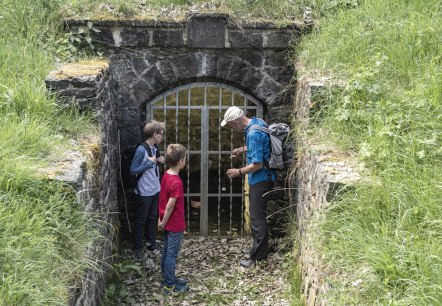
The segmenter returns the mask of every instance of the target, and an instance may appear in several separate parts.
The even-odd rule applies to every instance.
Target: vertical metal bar
[[[221,127],[219,123],[218,126],[218,184],[218,200],[217,207],[218,221],[217,228],[218,236],[222,235],[221,234],[220,223],[220,215],[221,195],[221,191],[222,193],[221,186]],[[219,121],[217,122],[221,122],[222,114],[222,89],[220,85],[219,90]]]
[[[190,223],[190,169],[189,165],[190,161],[190,115],[190,110],[191,90],[189,85],[188,90],[188,110],[187,108],[188,113],[188,117],[187,142],[188,144],[187,149],[188,153],[187,168],[187,218],[188,230],[189,234],[191,232]]]
[[[207,103],[207,84],[204,87],[204,107],[202,108],[201,125],[201,191],[200,226],[200,231],[201,235],[206,236],[208,235],[208,157],[209,123]]]
[[[163,149],[164,147],[164,155],[166,154],[167,150],[167,120],[166,113],[167,115],[166,108],[166,103],[167,97],[168,96],[164,95],[163,102],[164,121],[164,127],[165,125],[164,132],[164,139],[163,137],[164,144]]]
[[[232,179],[230,179],[230,200],[229,219],[229,225],[230,237],[232,234],[232,203],[233,199],[232,194],[233,190],[232,185]],[[232,105],[234,105],[235,96],[235,92],[233,88],[232,89]],[[231,130],[231,148],[234,149],[233,146],[233,133],[236,131]],[[231,158],[230,164],[230,168],[234,167],[233,166],[233,161]]]
[[[241,226],[240,224],[241,229],[240,234],[242,237],[244,234],[244,212],[245,206],[244,208],[245,202],[244,188],[245,180],[244,176],[242,176],[242,180],[241,185],[243,188],[242,187],[241,206]],[[244,97],[244,110],[247,115],[247,99],[245,95]],[[246,154],[242,154],[242,165],[244,165],[245,155]]]
[[[177,89],[175,94],[176,102],[176,110],[175,127],[175,143],[178,143],[178,116],[179,96],[179,92]]]

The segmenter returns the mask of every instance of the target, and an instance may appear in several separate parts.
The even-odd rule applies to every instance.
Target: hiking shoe
[[[163,286],[163,294],[165,295],[169,295],[172,293],[184,293],[189,291],[189,286],[187,285],[181,285],[175,284],[175,285],[171,287],[165,286]]]
[[[160,255],[161,253],[161,252],[160,248],[156,245],[152,246],[148,246],[147,249],[149,251],[156,255]]]
[[[255,265],[256,261],[255,260],[247,259],[242,259],[241,261],[240,259],[240,264],[242,267],[249,268]]]
[[[142,260],[144,256],[144,252],[143,248],[136,248],[138,249],[134,249],[134,256],[136,260]]]
[[[241,253],[245,255],[249,255],[253,253],[253,248],[248,248],[246,247],[241,249]]]

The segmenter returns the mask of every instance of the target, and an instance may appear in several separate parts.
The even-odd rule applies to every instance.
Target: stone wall
[[[328,268],[316,246],[318,230],[316,228],[318,223],[324,216],[324,210],[331,201],[335,200],[339,190],[361,179],[354,161],[344,155],[338,153],[329,146],[314,144],[308,138],[306,132],[309,122],[310,108],[314,102],[312,97],[315,90],[325,87],[324,82],[305,79],[299,79],[295,107],[295,115],[299,130],[297,136],[297,148],[301,148],[298,153],[298,161],[296,175],[291,186],[297,188],[293,195],[297,203],[297,222],[300,245],[299,249],[300,255],[299,259],[301,268],[302,284],[302,293],[308,305],[327,305],[327,301],[323,297],[329,288],[327,281]]]
[[[66,20],[69,30],[73,30],[92,25],[100,32],[90,31],[93,44],[97,46],[109,59],[112,78],[110,88],[117,110],[117,119],[120,135],[122,176],[125,186],[130,185],[129,168],[135,145],[142,140],[142,126],[146,119],[146,105],[160,94],[182,85],[198,82],[216,82],[233,86],[258,99],[264,106],[264,118],[269,122],[290,122],[295,91],[292,80],[295,73],[294,67],[289,64],[288,55],[289,48],[297,44],[304,29],[304,24],[294,23],[280,28],[271,23],[245,22],[240,24],[225,14],[198,14],[190,14],[187,19],[181,22],[171,22],[147,20]],[[273,211],[277,211],[282,207],[287,205],[288,200],[286,194],[275,194],[270,205]],[[126,192],[127,198],[120,206],[123,212],[125,203],[133,201],[131,192]],[[128,232],[124,221],[122,232]],[[282,214],[276,214],[273,219],[277,218]]]
[[[99,305],[107,284],[107,275],[112,264],[116,238],[116,230],[119,226],[118,218],[117,175],[120,163],[119,148],[119,139],[117,134],[116,111],[110,92],[111,77],[108,72],[108,66],[107,62],[86,62],[65,65],[50,73],[46,80],[46,86],[50,92],[58,95],[62,103],[74,103],[84,107],[92,108],[95,112],[100,132],[87,143],[90,154],[86,155],[80,150],[74,152],[68,160],[69,167],[63,169],[55,178],[70,183],[77,191],[78,202],[84,205],[85,211],[99,215],[98,225],[101,237],[88,246],[87,257],[96,264],[97,269],[86,271],[82,281],[81,287],[69,303],[73,305]],[[92,93],[85,96],[86,91]]]
[[[123,153],[140,141],[142,124],[146,119],[146,104],[160,94],[184,84],[207,81],[224,83],[242,90],[261,101],[266,106],[265,113],[266,117],[270,122],[277,121],[289,122],[294,98],[294,88],[291,82],[295,72],[287,59],[289,46],[294,46],[300,39],[303,26],[295,23],[284,27],[278,27],[270,23],[244,23],[239,25],[226,14],[192,14],[187,20],[180,22],[168,22],[132,20],[103,21],[95,20],[67,20],[66,24],[72,29],[86,27],[89,21],[101,32],[92,32],[92,43],[98,45],[110,60],[113,79],[112,89],[119,112],[118,121],[121,128],[121,144]]]

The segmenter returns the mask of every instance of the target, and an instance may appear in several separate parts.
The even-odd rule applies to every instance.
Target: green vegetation
[[[314,9],[315,14],[323,14],[324,12],[334,10],[342,6],[352,6],[356,0],[349,0],[331,1],[323,0],[315,1],[307,0],[303,1],[297,0],[214,0],[210,1],[198,0],[138,0],[134,1],[126,0],[108,0],[105,5],[101,0],[78,0],[69,2],[65,10],[68,17],[80,16],[84,18],[125,18],[129,17],[134,18],[159,19],[174,19],[178,20],[186,18],[186,14],[190,11],[207,12],[215,12],[228,13],[239,19],[262,19],[271,20],[277,22],[286,22],[302,16],[304,7],[308,5]]]
[[[329,278],[333,285],[326,299],[332,305],[369,305],[373,304],[414,305],[438,304],[442,299],[442,211],[440,207],[442,194],[442,2],[438,0],[272,0],[218,0],[209,2],[185,0],[111,0],[106,3],[96,0],[65,0],[31,1],[2,0],[0,6],[0,161],[0,304],[21,305],[66,304],[82,270],[91,264],[83,257],[85,247],[94,234],[90,229],[91,219],[77,210],[73,191],[62,184],[43,180],[37,176],[37,170],[57,149],[62,148],[67,137],[78,135],[89,122],[88,117],[57,106],[54,99],[46,96],[43,80],[58,58],[64,59],[87,54],[78,51],[75,37],[87,40],[82,33],[61,35],[59,11],[64,11],[64,17],[89,17],[181,19],[189,9],[225,12],[246,18],[269,19],[282,23],[300,18],[307,6],[311,12],[311,18],[320,21],[314,31],[296,49],[296,56],[301,64],[299,75],[326,76],[346,86],[334,86],[314,97],[317,104],[310,135],[319,140],[331,140],[344,150],[353,150],[373,175],[373,185],[358,186],[345,192],[338,202],[332,204],[321,227],[319,245],[339,278]],[[294,289],[298,288],[298,273],[294,272],[291,282]]]
[[[84,250],[93,233],[89,228],[90,218],[81,213],[77,207],[73,190],[63,184],[47,181],[37,175],[37,169],[41,167],[50,154],[63,147],[63,140],[80,132],[81,128],[89,124],[87,117],[81,116],[74,110],[62,109],[56,106],[53,99],[47,97],[43,80],[55,62],[55,54],[58,47],[55,42],[61,24],[56,14],[59,9],[59,1],[28,1],[2,0],[0,4],[0,98],[0,305],[34,305],[67,304],[69,294],[84,267],[90,265],[84,257]]]
[[[435,305],[442,301],[442,201],[442,17],[442,1],[366,0],[360,2],[356,8],[324,16],[319,29],[304,39],[298,50],[300,61],[304,66],[301,75],[327,75],[337,82],[343,79],[347,85],[342,87],[337,86],[316,96],[317,110],[310,135],[318,135],[318,131],[345,149],[354,150],[373,174],[373,186],[360,186],[346,192],[342,199],[331,206],[322,225],[321,244],[340,278],[331,280],[334,286],[326,300],[335,305],[351,304],[360,305],[384,304],[389,305]]]

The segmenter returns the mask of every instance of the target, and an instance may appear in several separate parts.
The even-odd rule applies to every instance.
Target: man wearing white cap
[[[274,171],[264,168],[264,161],[270,160],[271,149],[270,138],[268,134],[260,130],[251,128],[252,126],[257,125],[268,128],[267,124],[261,119],[253,117],[249,118],[245,115],[243,110],[235,106],[231,106],[225,113],[221,126],[227,126],[239,132],[243,132],[246,141],[245,146],[234,149],[231,154],[231,157],[236,157],[241,153],[246,153],[247,161],[247,166],[240,168],[232,168],[227,170],[227,174],[229,178],[236,177],[247,174],[250,187],[249,195],[250,203],[249,207],[252,225],[253,247],[250,249],[245,249],[241,250],[243,254],[249,254],[251,258],[241,260],[240,265],[247,268],[253,266],[258,261],[267,259],[268,251],[268,232],[266,219],[267,213],[267,201],[263,198],[263,194],[269,191],[272,187],[275,176]]]

